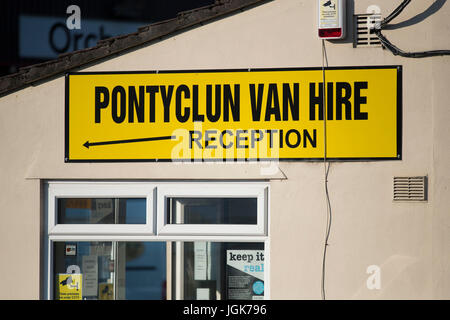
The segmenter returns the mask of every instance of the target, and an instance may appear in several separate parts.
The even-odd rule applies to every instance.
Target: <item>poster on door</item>
[[[82,280],[83,286],[83,296],[97,296],[98,288],[98,257],[99,256],[95,255],[82,256],[82,264],[83,276]]]
[[[82,300],[82,274],[78,273],[79,274],[71,273],[71,274],[67,273],[65,274],[58,274],[57,277],[58,284],[57,287],[57,296],[59,300]]]
[[[227,254],[226,261],[227,261],[226,270],[227,299],[232,300],[256,300],[264,298],[264,250],[227,250]]]

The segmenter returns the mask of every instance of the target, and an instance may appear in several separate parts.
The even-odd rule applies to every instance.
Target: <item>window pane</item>
[[[127,299],[137,300],[141,299],[152,300],[166,299],[166,242],[54,242],[54,299],[118,300]]]
[[[117,199],[109,198],[58,198],[58,223],[61,224],[146,224],[146,198]]]
[[[168,221],[172,224],[257,224],[257,198],[168,198]]]
[[[264,243],[237,243],[199,242],[172,242],[172,290],[174,294],[172,299],[197,300],[258,300],[264,298]],[[178,267],[181,260],[183,268]]]
[[[119,252],[125,249],[125,281],[119,283],[125,283],[125,298],[128,300],[157,300],[166,299],[166,244],[163,242],[123,242],[119,244]]]

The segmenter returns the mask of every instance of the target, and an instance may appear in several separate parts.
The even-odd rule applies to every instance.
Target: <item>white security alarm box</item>
[[[318,6],[318,34],[319,38],[324,39],[343,39],[345,36],[345,31],[346,11],[345,0],[317,0]]]

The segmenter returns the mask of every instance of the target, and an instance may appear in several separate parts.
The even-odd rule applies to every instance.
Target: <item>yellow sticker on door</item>
[[[58,274],[57,279],[58,282],[57,285],[58,290],[57,295],[57,299],[62,300],[82,300],[82,274]]]
[[[98,296],[99,300],[114,300],[114,297],[113,284],[109,283],[100,283],[99,286],[99,291]]]

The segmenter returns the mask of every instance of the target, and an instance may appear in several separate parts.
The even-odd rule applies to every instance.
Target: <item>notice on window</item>
[[[264,295],[264,250],[227,250],[227,263],[226,267],[227,287],[227,299],[232,300],[254,300],[263,299]]]
[[[57,287],[58,289],[57,296],[59,300],[82,300],[82,274],[58,274],[57,279],[58,283]]]
[[[98,257],[95,255],[88,256],[83,256],[82,260],[83,280],[83,290],[85,296],[97,296],[98,288]]]
[[[95,208],[96,209],[92,211],[90,224],[91,223],[101,223],[102,219],[114,213],[113,199],[96,199]]]
[[[211,261],[211,257],[210,248],[208,248],[207,242],[194,242],[194,280],[206,280],[210,279],[210,270],[208,267],[208,261]]]

